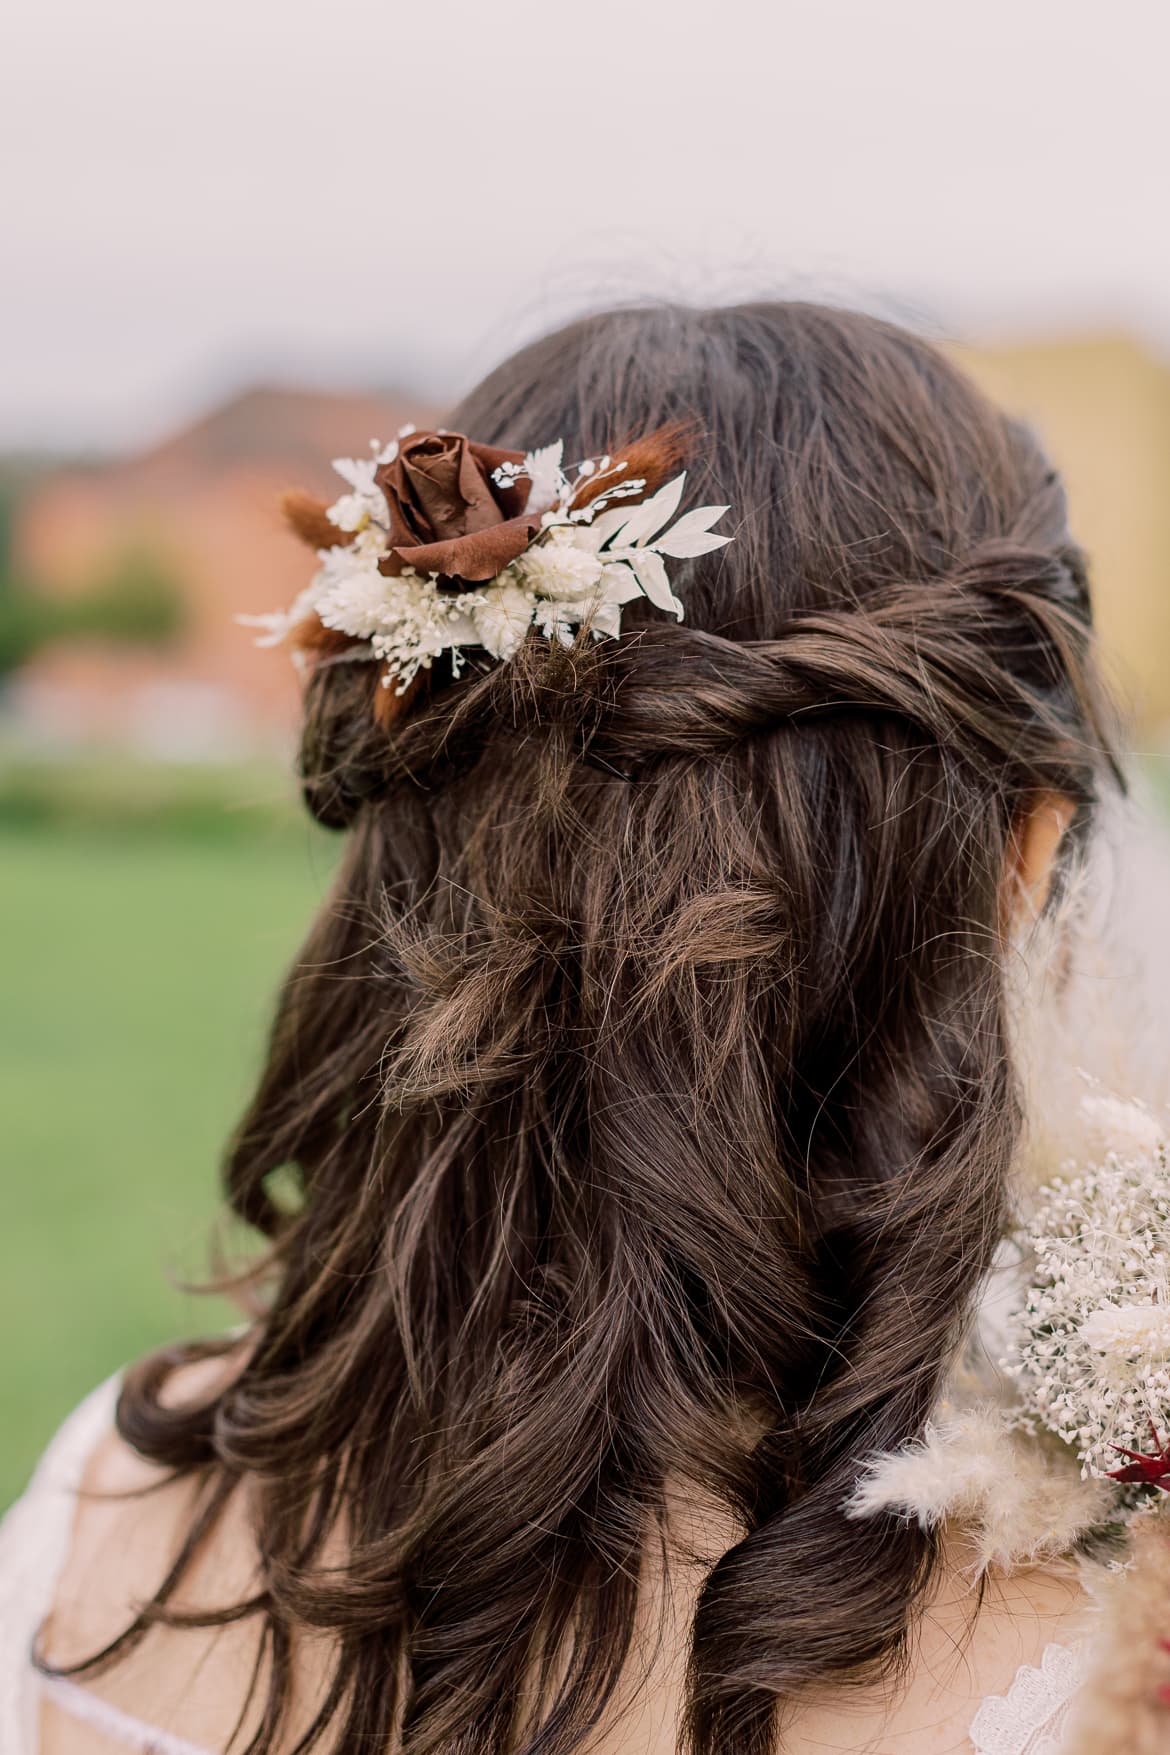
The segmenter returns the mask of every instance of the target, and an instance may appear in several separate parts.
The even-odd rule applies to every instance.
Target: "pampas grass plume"
[[[889,1512],[933,1529],[948,1522],[961,1528],[973,1548],[972,1570],[977,1576],[993,1568],[1004,1572],[1066,1556],[1080,1535],[1104,1518],[1116,1493],[1110,1482],[1081,1478],[1074,1458],[1067,1452],[1012,1430],[1003,1412],[993,1406],[944,1411],[927,1425],[921,1440],[897,1452],[874,1456],[846,1508],[854,1519]]]

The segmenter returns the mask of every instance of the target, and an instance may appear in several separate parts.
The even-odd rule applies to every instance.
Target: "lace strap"
[[[35,1636],[52,1603],[71,1539],[78,1488],[88,1456],[111,1426],[120,1381],[115,1377],[95,1390],[64,1423],[46,1451],[25,1494],[0,1523],[0,1748],[5,1754],[35,1750],[40,1693],[30,1655]]]
[[[209,1755],[194,1744],[148,1725],[82,1688],[67,1678],[52,1677],[44,1679],[43,1696],[75,1719],[138,1755]]]
[[[977,1755],[1057,1755],[1057,1742],[1068,1707],[1084,1676],[1079,1648],[1052,1643],[1044,1651],[1040,1666],[1021,1665],[1006,1696],[988,1696],[979,1708],[968,1734]]]

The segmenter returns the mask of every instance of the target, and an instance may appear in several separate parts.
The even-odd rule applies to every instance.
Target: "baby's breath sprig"
[[[1170,1184],[1166,1132],[1156,1117],[1139,1105],[1097,1095],[1084,1098],[1087,1122],[1111,1142],[1096,1162],[1068,1162],[1043,1189],[1018,1235],[1033,1264],[1026,1292],[1011,1326],[1012,1345],[1003,1367],[1015,1378],[1022,1410],[1074,1448],[1084,1475],[1111,1476],[1137,1486],[1159,1487],[1158,1470],[1124,1467],[1126,1457],[1156,1461],[1170,1434]]]

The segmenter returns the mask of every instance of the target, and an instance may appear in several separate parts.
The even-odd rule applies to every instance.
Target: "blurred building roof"
[[[262,384],[241,392],[130,463],[134,469],[183,467],[207,472],[235,468],[249,463],[282,464],[298,475],[321,472],[322,461],[340,455],[365,454],[369,436],[385,439],[409,418],[406,399],[390,394],[335,393]]]
[[[44,741],[124,744],[143,754],[178,756],[225,755],[266,744],[288,749],[296,714],[297,685],[284,652],[258,649],[234,615],[286,606],[311,576],[312,558],[284,527],[278,505],[281,490],[296,485],[333,497],[340,486],[329,465],[333,456],[367,456],[370,438],[387,439],[409,420],[425,425],[433,413],[404,397],[259,387],[237,395],[160,444],[140,454],[95,466],[62,469],[41,478],[18,507],[13,526],[15,558],[22,572],[52,592],[80,591],[118,568],[120,557],[148,555],[180,592],[185,609],[185,630],[175,645],[157,649],[78,642],[48,648],[23,670],[10,696],[25,734]]]

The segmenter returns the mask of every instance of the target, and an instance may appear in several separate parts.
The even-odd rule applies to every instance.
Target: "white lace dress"
[[[113,1379],[94,1392],[67,1420],[46,1452],[27,1491],[0,1524],[0,1755],[37,1755],[39,1709],[47,1693],[58,1709],[102,1732],[111,1742],[142,1755],[213,1755],[181,1739],[133,1719],[69,1681],[42,1679],[29,1659],[36,1632],[51,1607],[71,1539],[77,1489],[86,1460],[111,1425],[118,1381]],[[1022,1665],[1008,1694],[984,1699],[970,1728],[970,1748],[979,1755],[1059,1755],[1061,1733],[1083,1672],[1077,1651],[1053,1643],[1045,1650],[1040,1667]]]

